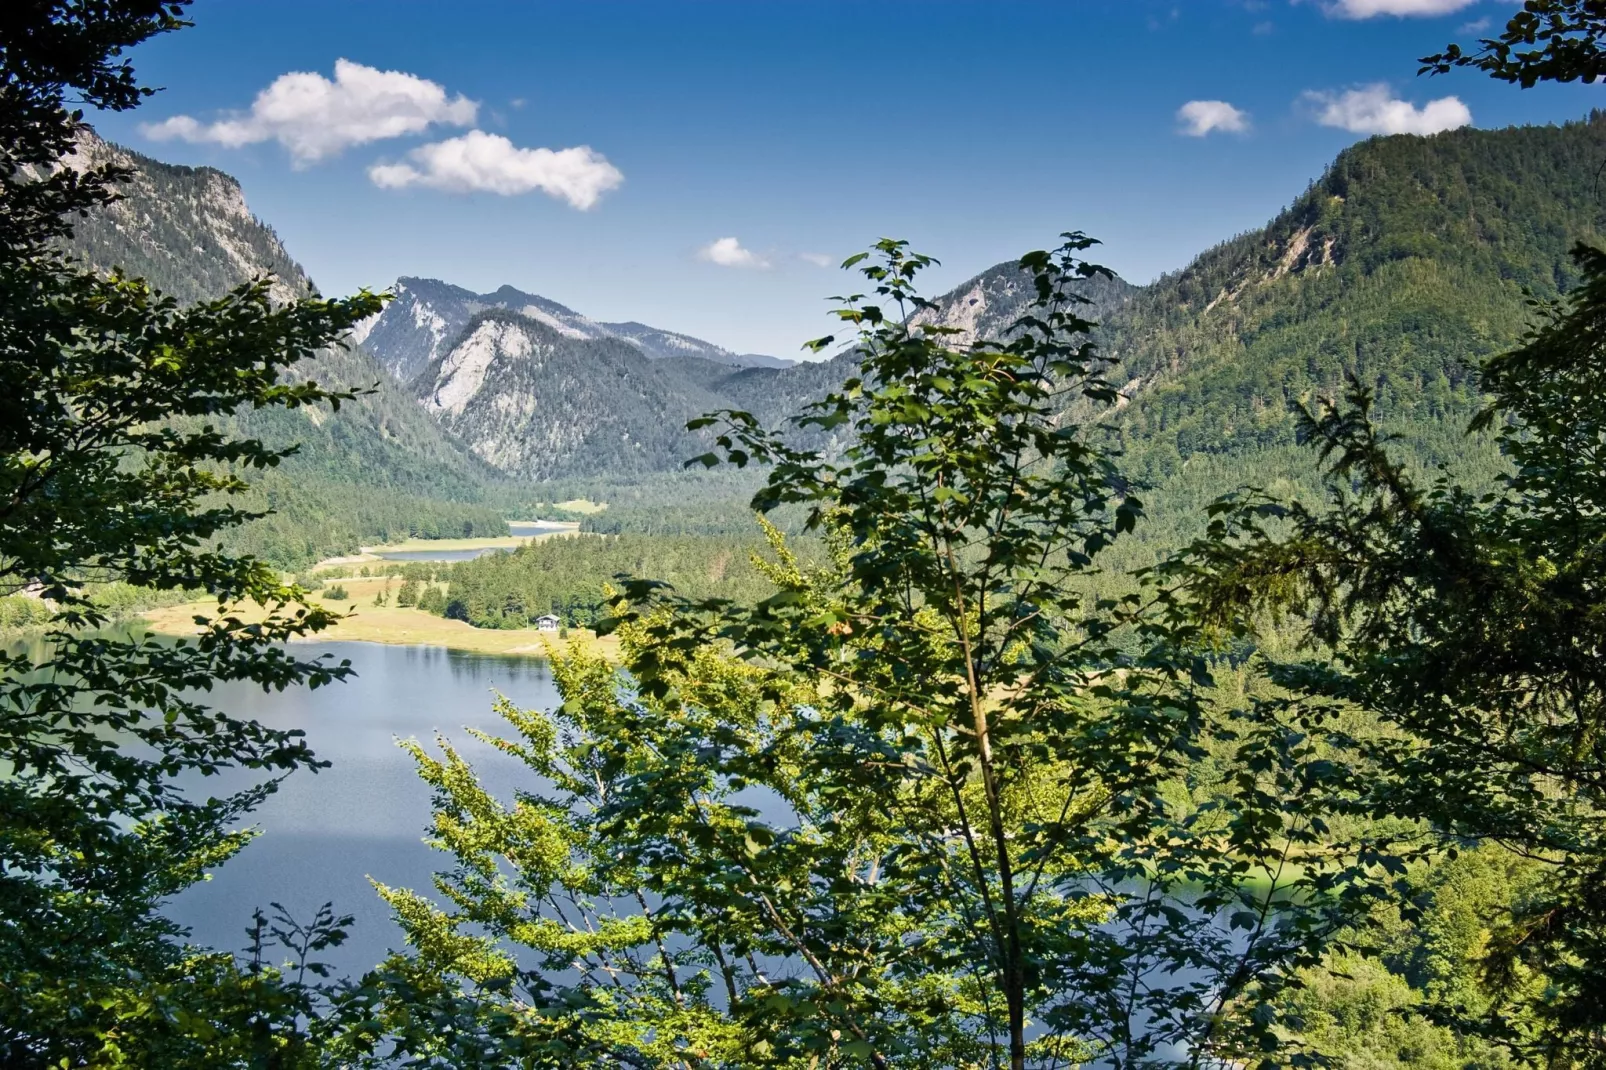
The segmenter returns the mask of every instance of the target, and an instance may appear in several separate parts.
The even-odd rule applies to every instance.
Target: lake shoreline
[[[396,565],[404,563],[384,554],[454,554],[516,549],[531,542],[579,533],[578,522],[512,521],[510,526],[541,527],[549,530],[495,537],[459,539],[409,539],[377,546],[362,546],[358,554],[326,558],[305,573],[314,586],[321,581],[328,585],[308,596],[309,603],[343,615],[341,620],[315,636],[295,641],[300,644],[327,642],[364,642],[398,646],[427,646],[462,652],[547,659],[574,644],[616,662],[620,655],[615,637],[599,637],[586,628],[570,628],[562,639],[558,632],[535,629],[484,629],[415,608],[394,605],[400,579],[381,570],[373,575],[324,577],[318,573],[355,566]],[[194,618],[219,615],[215,601],[195,601],[146,609],[136,615],[154,633],[179,637],[196,635],[199,630]],[[246,606],[230,610],[247,622],[259,621],[264,614],[260,607]],[[324,590],[342,589],[348,597],[334,600],[323,596]]]
[[[433,552],[452,554],[474,551],[513,550],[532,542],[580,533],[580,524],[576,522],[542,521],[511,521],[509,526],[533,526],[538,524],[551,530],[522,534],[474,538],[440,539],[409,538],[395,542],[370,546],[360,546],[356,554],[338,555],[321,560],[307,569],[307,574],[312,575],[324,570],[361,565],[371,565],[388,561],[387,554],[425,554]]]
[[[614,661],[619,659],[618,640],[612,636],[598,637],[588,629],[570,628],[562,639],[557,632],[534,629],[481,629],[462,621],[440,617],[412,607],[366,605],[363,597],[384,589],[384,579],[341,581],[353,596],[351,601],[321,601],[315,593],[307,601],[346,615],[328,629],[297,643],[360,642],[407,646],[429,646],[464,652],[549,659],[555,651],[560,654],[573,644]],[[158,634],[185,637],[197,634],[196,616],[213,617],[219,612],[216,602],[192,602],[146,610],[138,615],[148,629]],[[262,617],[261,609],[251,605],[238,613],[242,620],[251,621]]]

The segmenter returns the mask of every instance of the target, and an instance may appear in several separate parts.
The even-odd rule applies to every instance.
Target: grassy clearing
[[[588,515],[603,512],[607,507],[606,503],[599,503],[584,499],[574,499],[553,504],[558,508],[569,512]]]
[[[619,644],[613,636],[599,638],[586,629],[569,629],[567,640],[560,640],[556,634],[529,629],[507,630],[477,629],[462,621],[450,620],[412,608],[372,605],[374,597],[389,586],[391,599],[401,581],[378,578],[340,580],[352,597],[347,601],[324,601],[326,607],[349,616],[308,642],[349,641],[374,642],[398,645],[428,645],[479,653],[547,657],[551,649],[561,650],[576,640],[592,651],[617,661]],[[196,602],[151,609],[141,616],[156,633],[179,636],[195,633],[194,616],[216,616],[216,603]],[[247,622],[262,615],[255,606],[240,610],[239,616]],[[320,602],[316,594],[309,601]]]

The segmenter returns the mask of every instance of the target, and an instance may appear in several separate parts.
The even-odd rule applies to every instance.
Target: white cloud
[[[1470,111],[1459,98],[1452,96],[1430,101],[1420,107],[1394,97],[1386,84],[1379,83],[1349,90],[1341,94],[1322,92],[1307,92],[1302,99],[1317,108],[1316,121],[1324,125],[1364,134],[1432,134],[1468,125],[1473,121]]]
[[[1180,132],[1192,137],[1202,137],[1214,131],[1242,133],[1249,129],[1248,114],[1226,102],[1217,100],[1194,100],[1186,103],[1177,111],[1176,117],[1182,125]]]
[[[1468,22],[1458,27],[1457,34],[1476,34],[1485,32],[1492,26],[1493,20],[1488,17],[1483,17]]]
[[[586,146],[554,150],[546,148],[520,149],[505,137],[474,129],[462,136],[418,147],[407,155],[410,162],[374,165],[368,172],[372,181],[383,189],[421,186],[451,192],[488,192],[511,196],[538,190],[565,201],[580,210],[592,208],[603,194],[621,185],[624,175],[603,156]]]
[[[186,114],[141,127],[146,136],[156,140],[177,139],[236,147],[275,139],[288,149],[298,167],[337,154],[348,146],[422,132],[433,124],[472,125],[478,105],[461,95],[449,98],[443,86],[404,72],[380,70],[341,58],[336,62],[333,82],[316,72],[292,72],[280,76],[257,95],[249,112],[204,123]]]
[[[723,267],[752,268],[762,269],[770,266],[766,260],[742,246],[736,237],[723,237],[712,242],[698,251],[698,258]]]
[[[1326,11],[1333,16],[1351,19],[1364,19],[1382,15],[1401,17],[1429,17],[1453,13],[1478,2],[1478,0],[1335,0],[1325,5]]]
[[[833,266],[834,262],[834,258],[825,254],[804,252],[798,254],[799,258],[804,261],[817,267],[826,268]]]

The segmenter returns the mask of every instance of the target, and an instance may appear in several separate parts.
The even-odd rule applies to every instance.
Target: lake
[[[542,521],[508,521],[509,534],[518,537],[526,537],[564,531],[573,531],[578,529],[574,525],[569,523]]]
[[[358,676],[342,684],[270,694],[238,684],[215,688],[210,704],[278,728],[302,728],[319,757],[334,763],[326,771],[293,773],[254,815],[262,834],[239,855],[169,903],[167,914],[190,927],[196,943],[222,950],[241,950],[253,908],[280,901],[299,919],[308,919],[325,900],[357,919],[347,943],[320,956],[343,975],[356,976],[402,944],[401,933],[367,879],[413,889],[440,901],[429,880],[451,858],[422,844],[430,817],[430,792],[396,738],[417,738],[432,747],[440,730],[477,769],[486,788],[507,801],[517,787],[533,786],[534,777],[522,764],[467,736],[464,725],[500,732],[504,726],[490,706],[498,690],[521,706],[548,709],[560,701],[546,661],[535,658],[472,654],[431,647],[331,642],[296,645],[306,655],[321,650],[351,661]],[[245,782],[232,776],[228,780],[198,781],[213,792]],[[755,793],[748,801],[765,812],[774,802]]]
[[[450,859],[421,843],[430,815],[430,792],[394,739],[414,737],[432,746],[437,729],[448,735],[464,756],[483,766],[485,784],[503,798],[527,779],[525,767],[467,736],[464,725],[499,731],[503,724],[490,709],[496,690],[524,707],[549,708],[558,700],[547,663],[543,659],[470,654],[437,648],[330,642],[297,646],[298,651],[328,650],[337,659],[349,659],[358,676],[342,684],[270,694],[240,684],[217,687],[209,700],[215,707],[280,728],[302,728],[320,759],[334,763],[328,770],[294,773],[256,813],[254,822],[263,832],[245,851],[170,903],[169,915],[192,928],[195,942],[223,949],[242,948],[252,909],[278,900],[302,920],[327,900],[358,919],[347,944],[323,957],[344,971],[359,972],[401,943],[400,933],[366,877],[434,895],[429,876]],[[198,782],[201,790],[216,793],[243,782],[235,778]]]
[[[490,553],[510,552],[511,547],[484,547],[464,550],[381,551],[376,555],[383,560],[402,562],[457,562],[471,560]]]
[[[381,551],[377,555],[384,560],[403,562],[411,561],[452,562],[471,560],[489,553],[506,552],[509,547],[483,547],[463,550],[435,550]],[[576,530],[572,524],[541,521],[516,521],[507,523],[510,536],[522,538]]]

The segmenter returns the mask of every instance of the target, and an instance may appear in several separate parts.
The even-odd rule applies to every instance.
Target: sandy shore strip
[[[531,628],[502,630],[476,628],[463,621],[447,619],[411,607],[373,606],[374,597],[389,586],[392,600],[400,581],[378,577],[337,581],[351,594],[349,601],[321,600],[316,593],[308,601],[347,615],[344,619],[306,642],[374,642],[398,645],[428,645],[475,653],[547,657],[553,648],[560,652],[572,641],[613,660],[618,660],[619,648],[615,636],[597,637],[587,629],[569,628],[566,638]],[[195,616],[214,617],[217,613],[216,602],[195,602],[153,609],[141,614],[154,633],[181,636],[196,634]],[[263,611],[252,605],[237,613],[244,620],[260,619]]]

